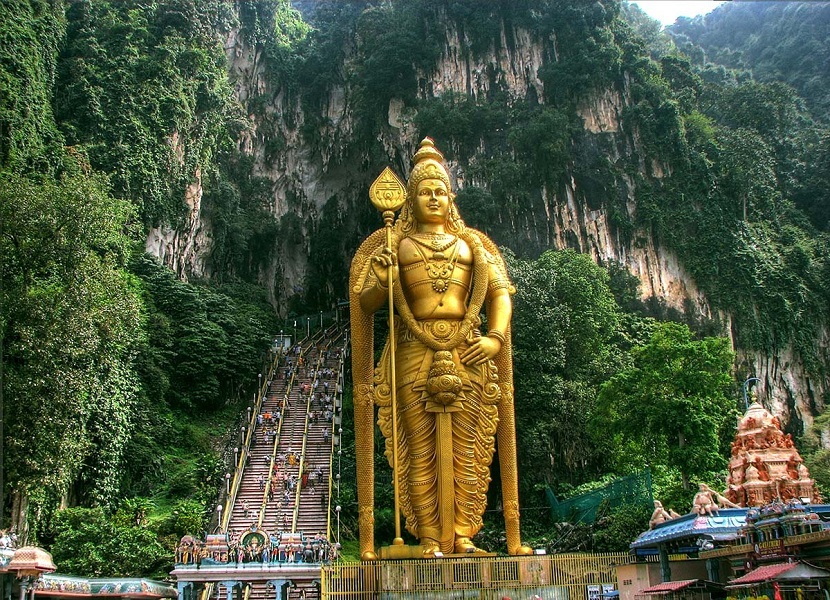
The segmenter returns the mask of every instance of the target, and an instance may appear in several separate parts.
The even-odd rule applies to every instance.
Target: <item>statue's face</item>
[[[446,222],[449,212],[450,198],[449,191],[443,181],[439,179],[425,179],[418,183],[416,190],[416,194],[413,203],[413,214],[416,220],[420,223],[440,224]]]

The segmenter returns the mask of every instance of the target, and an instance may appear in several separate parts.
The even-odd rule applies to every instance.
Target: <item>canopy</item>
[[[687,580],[664,582],[641,591],[641,594],[661,595],[679,591],[696,583],[701,580],[695,579]]]
[[[699,579],[692,579],[688,580],[684,580],[664,582],[645,589],[635,595],[636,597],[651,596],[666,596],[676,594],[680,592],[709,593],[716,592],[722,590],[723,586],[716,582]]]
[[[771,581],[785,582],[790,581],[830,578],[830,571],[802,562],[790,562],[762,566],[728,583],[727,589],[756,585]]]

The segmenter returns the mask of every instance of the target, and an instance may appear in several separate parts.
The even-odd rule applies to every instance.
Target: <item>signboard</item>
[[[600,585],[586,585],[587,593],[587,600],[601,600],[601,596],[602,590]]]
[[[784,543],[784,539],[768,540],[756,543],[754,547],[755,554],[759,557],[777,557],[786,556],[788,553]]]

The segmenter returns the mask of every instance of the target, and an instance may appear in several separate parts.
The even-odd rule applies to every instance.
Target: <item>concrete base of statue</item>
[[[598,554],[572,554],[513,556],[483,556],[469,554],[464,557],[450,556],[428,559],[373,560],[356,563],[332,564],[323,568],[323,581],[329,600],[348,600],[376,598],[404,600],[408,598],[450,600],[474,598],[488,600],[582,600],[599,597],[602,592],[616,588],[616,565],[629,563],[634,559],[626,553]]]
[[[420,600],[506,600],[569,600],[568,589],[564,587],[548,586],[549,587],[525,588],[506,588],[482,590],[475,589],[459,590],[419,591],[416,596]],[[377,597],[383,600],[396,600],[404,597],[401,592],[380,592]]]
[[[391,545],[382,547],[378,549],[378,558],[381,560],[408,560],[421,559],[429,561],[445,559],[496,557],[498,554],[481,551],[466,553],[440,554],[440,556],[423,556],[424,548],[419,545]]]
[[[535,560],[531,557],[514,558],[479,552],[466,554],[454,554],[436,558],[422,558],[416,561],[379,561],[377,588],[377,597],[391,600],[416,593],[418,598],[441,600],[458,600],[470,598],[500,600],[507,598],[513,600],[526,599],[569,600],[568,587],[552,585],[545,575],[546,567],[544,560]],[[412,551],[421,549],[417,546],[411,546]]]

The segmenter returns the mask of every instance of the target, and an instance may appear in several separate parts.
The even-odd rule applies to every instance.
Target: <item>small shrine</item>
[[[736,544],[750,545],[757,550],[757,554],[762,555],[766,549],[768,554],[786,555],[784,549],[787,538],[824,531],[824,526],[819,513],[809,510],[796,499],[792,499],[786,504],[776,501],[759,508],[750,508],[745,517],[745,525],[740,531]]]
[[[736,436],[732,445],[727,486],[724,496],[731,502],[744,507],[766,505],[776,501],[798,500],[802,502],[816,503],[821,501],[809,472],[793,442],[791,435],[783,433],[779,418],[774,416],[755,400],[739,421]]]

